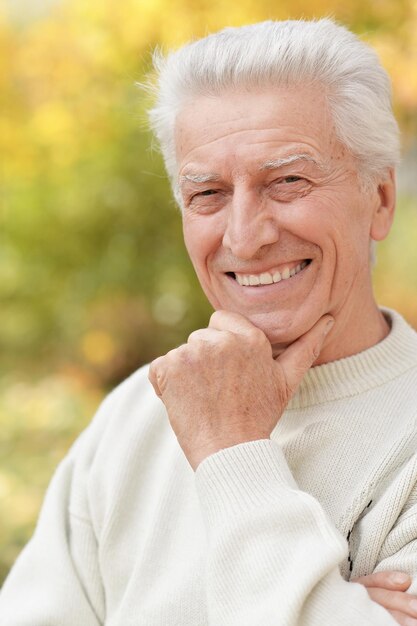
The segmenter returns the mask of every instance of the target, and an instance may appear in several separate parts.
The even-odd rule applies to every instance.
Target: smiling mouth
[[[239,285],[244,286],[257,287],[277,283],[283,280],[287,280],[298,274],[310,264],[312,260],[311,259],[307,259],[296,265],[291,267],[288,266],[280,271],[266,272],[258,274],[244,274],[232,272],[226,272],[226,274],[237,281]]]

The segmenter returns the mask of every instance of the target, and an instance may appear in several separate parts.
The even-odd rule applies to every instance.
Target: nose
[[[227,220],[222,240],[223,246],[228,248],[236,258],[246,260],[253,259],[261,249],[278,241],[279,237],[279,231],[276,217],[268,209],[265,202],[256,191],[236,190],[227,209]]]

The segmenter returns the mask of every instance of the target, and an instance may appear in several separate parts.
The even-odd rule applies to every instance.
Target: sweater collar
[[[389,319],[391,327],[390,333],[382,341],[368,349],[355,355],[311,368],[304,377],[296,393],[288,405],[287,410],[298,409],[314,405],[354,396],[381,385],[395,378],[413,367],[417,367],[417,334],[398,313],[390,309],[382,308],[382,312]]]

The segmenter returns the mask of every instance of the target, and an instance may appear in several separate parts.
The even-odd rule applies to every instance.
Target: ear
[[[373,240],[378,241],[383,240],[388,234],[393,222],[396,203],[396,181],[394,168],[389,168],[385,179],[380,182],[377,189],[377,195],[371,224],[370,235]]]

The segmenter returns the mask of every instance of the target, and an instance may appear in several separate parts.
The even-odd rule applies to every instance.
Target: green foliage
[[[12,0],[0,10],[0,150],[2,154],[0,221],[0,429],[0,581],[33,528],[43,493],[54,467],[89,419],[103,392],[142,364],[184,341],[191,330],[205,325],[211,310],[203,297],[183,248],[180,216],[172,200],[159,155],[150,148],[152,142],[145,125],[147,98],[133,85],[149,72],[151,50],[157,45],[172,46],[223,26],[270,18],[309,17],[332,14],[375,44],[391,73],[396,96],[395,105],[406,134],[416,129],[417,85],[417,4],[408,0],[357,0],[347,3],[328,0],[284,0],[272,8],[269,0],[233,2],[197,0],[70,0],[52,3],[49,11],[31,20],[7,17],[6,6],[13,7]],[[415,259],[416,210],[411,201],[404,201],[392,239],[382,246],[376,273],[377,290],[385,304],[399,308],[417,326],[416,278],[410,271],[410,259]]]
[[[2,581],[12,563],[32,532],[46,486],[54,469],[66,452],[77,434],[86,426],[103,393],[78,372],[68,372],[64,375],[52,375],[30,382],[23,382],[9,376],[3,377],[0,386],[0,457],[2,461],[0,468],[0,581]]]

